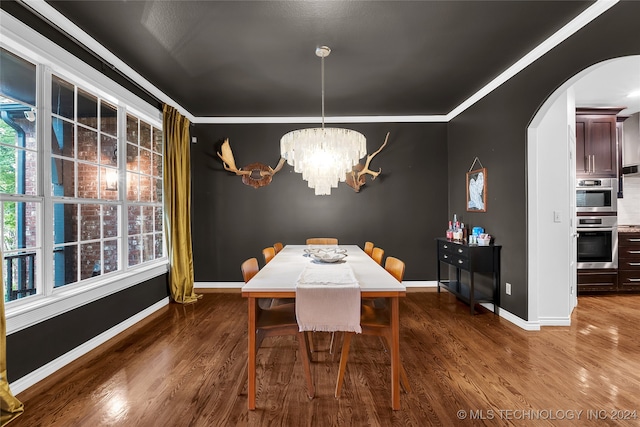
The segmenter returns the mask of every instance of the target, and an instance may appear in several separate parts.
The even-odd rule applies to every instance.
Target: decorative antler
[[[271,181],[273,176],[282,168],[285,162],[285,158],[280,158],[279,162],[275,169],[261,163],[252,163],[243,168],[237,169],[234,158],[228,139],[225,140],[221,147],[221,153],[217,151],[217,154],[223,162],[223,166],[225,170],[229,171],[241,176],[244,184],[257,188],[268,185]]]
[[[275,169],[273,169],[270,167],[268,167],[269,171],[261,171],[260,174],[262,177],[267,176],[271,176],[278,172],[283,166],[285,162],[285,159],[281,157]]]
[[[384,142],[377,151],[368,156],[363,169],[357,173],[357,180],[359,181],[361,176],[365,174],[371,175],[373,181],[381,172],[381,168],[376,172],[370,170],[369,168],[371,160],[386,146],[390,132],[388,132],[385,138]]]
[[[222,160],[224,169],[228,171],[233,172],[237,175],[250,175],[252,172],[249,170],[244,171],[236,167],[234,157],[227,137],[221,147],[222,155],[219,151],[217,154],[220,158]]]
[[[371,160],[386,146],[390,133],[388,132],[383,143],[380,148],[370,155],[368,155],[364,166],[360,163],[356,164],[351,171],[347,173],[346,179],[346,183],[357,192],[359,192],[361,187],[366,183],[366,178],[365,174],[371,175],[373,181],[381,172],[381,168],[376,172],[369,169]]]

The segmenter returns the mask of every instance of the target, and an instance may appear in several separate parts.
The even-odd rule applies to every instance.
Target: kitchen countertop
[[[640,232],[640,225],[619,225],[618,227],[618,231],[619,233],[623,233],[628,232],[626,233],[636,232]]]

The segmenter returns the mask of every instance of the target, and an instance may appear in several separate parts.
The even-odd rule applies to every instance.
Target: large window
[[[60,288],[93,283],[132,269],[164,259],[162,208],[162,133],[159,122],[137,113],[124,102],[89,85],[77,82],[74,78],[25,59],[3,48],[0,64],[0,189],[3,262],[5,272],[3,280],[5,301],[10,302],[37,295],[53,295]],[[46,112],[42,117],[36,117],[36,112]],[[36,129],[47,129],[41,136]]]
[[[158,129],[132,115],[127,115],[126,125],[127,129],[126,171],[128,210],[128,265],[132,266],[158,258],[163,257],[163,241],[162,237],[163,225],[162,202],[162,131]]]
[[[54,287],[59,287],[118,270],[119,204],[117,184],[118,166],[117,148],[118,144],[118,109],[108,102],[53,74],[51,81],[51,194],[53,202],[53,271]]]

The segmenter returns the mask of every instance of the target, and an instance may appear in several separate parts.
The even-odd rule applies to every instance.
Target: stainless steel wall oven
[[[587,179],[578,179],[576,182],[576,208],[577,212],[600,213],[617,213],[617,195],[618,187],[616,178],[589,178]]]
[[[618,237],[617,216],[578,216],[577,235],[577,269],[610,269],[618,267]]]

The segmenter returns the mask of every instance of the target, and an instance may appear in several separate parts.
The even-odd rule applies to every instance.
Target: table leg
[[[399,324],[399,297],[391,297],[391,322],[392,336],[391,357],[391,383],[392,405],[392,410],[400,410],[400,387],[399,380],[400,354],[399,347],[400,343]]]
[[[248,297],[248,357],[247,361],[248,365],[248,410],[255,410],[256,404],[256,323],[257,299],[253,297]]]

